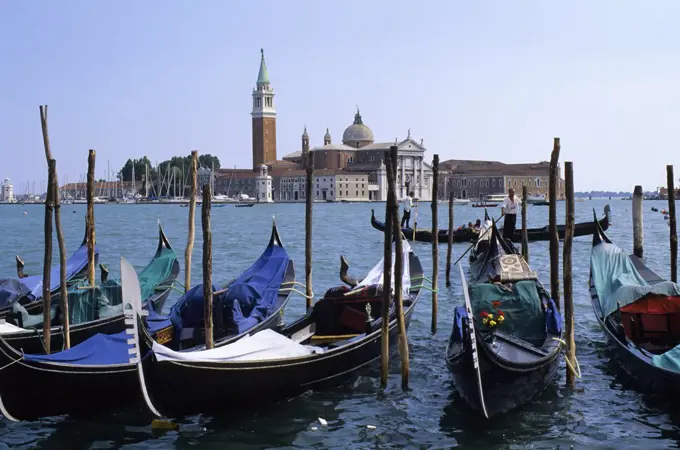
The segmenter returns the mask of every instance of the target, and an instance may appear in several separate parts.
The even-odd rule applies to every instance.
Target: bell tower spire
[[[252,140],[253,170],[259,170],[260,165],[276,160],[277,156],[276,151],[276,110],[274,104],[274,91],[270,81],[263,50],[261,48],[261,58],[256,85],[252,92],[253,104],[251,115],[252,117]]]

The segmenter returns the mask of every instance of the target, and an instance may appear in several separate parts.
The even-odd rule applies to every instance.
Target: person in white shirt
[[[413,202],[414,192],[412,191],[402,200],[403,208],[403,214],[401,222],[401,228],[410,228],[410,217],[411,209]]]
[[[514,195],[514,189],[510,188],[508,191],[508,196],[504,200],[501,211],[504,216],[503,239],[510,239],[515,231],[516,227],[516,220],[518,207],[521,203],[521,200]]]

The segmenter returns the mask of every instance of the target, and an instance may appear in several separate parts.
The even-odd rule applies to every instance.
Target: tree
[[[149,170],[151,179],[155,179],[156,172],[148,158],[145,156],[139,159],[128,159],[124,166],[122,168],[119,173],[119,179],[122,175],[122,181],[132,181],[132,169],[134,164],[134,169],[135,181],[140,181],[144,179],[146,172],[146,167],[149,167]]]

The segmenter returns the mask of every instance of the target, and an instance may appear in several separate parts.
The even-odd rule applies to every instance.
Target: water
[[[423,294],[410,327],[411,363],[410,391],[401,391],[398,359],[392,359],[388,390],[380,391],[377,367],[362,373],[353,383],[322,392],[315,392],[250,413],[213,417],[198,415],[179,420],[180,431],[153,432],[150,417],[140,413],[122,413],[86,420],[61,417],[17,424],[0,419],[0,448],[124,448],[128,449],[163,448],[293,448],[512,448],[674,448],[680,439],[679,414],[664,400],[640,394],[610,359],[611,355],[591,310],[587,286],[590,240],[585,236],[574,241],[573,253],[577,356],[584,374],[574,390],[565,389],[564,362],[555,383],[533,403],[504,416],[487,421],[470,412],[456,396],[443,358],[450,330],[453,307],[461,302],[458,272],[452,271],[452,289],[444,288],[446,245],[440,246],[440,284],[438,333],[430,334],[431,294]],[[272,215],[276,220],[282,239],[297,267],[298,279],[304,281],[304,204],[276,204],[243,208],[223,207],[212,210],[214,282],[225,281],[239,274],[257,258],[268,242]],[[361,275],[380,259],[383,249],[382,235],[369,225],[370,208],[376,208],[379,219],[384,216],[384,204],[314,204],[313,271],[315,293],[320,296],[327,288],[338,283],[339,255],[343,254],[349,259],[352,273]],[[187,209],[168,205],[97,205],[95,210],[100,258],[117,275],[119,256],[124,256],[140,268],[153,256],[157,244],[156,223],[160,219],[182,263],[187,234]],[[0,206],[0,234],[3,238],[0,277],[15,274],[13,256],[20,253],[30,274],[41,270],[44,210],[39,206]],[[650,212],[651,205],[663,209],[665,202],[645,202],[645,254],[649,266],[663,276],[669,276],[668,227],[661,214]],[[593,207],[601,218],[604,205],[610,203],[614,222],[607,235],[628,252],[632,247],[631,202],[621,200],[576,202],[576,222],[591,220]],[[84,230],[84,206],[63,206],[64,231],[69,254],[80,244]],[[530,243],[531,265],[549,286],[548,242]],[[200,214],[197,214],[197,231],[192,270],[193,283],[200,283],[202,250]],[[461,205],[454,210],[456,225],[481,218],[482,210]],[[529,225],[533,227],[547,224],[548,207],[529,206]],[[427,271],[431,274],[431,244],[413,243],[413,247]],[[294,296],[286,312],[287,322],[303,313],[305,300]],[[419,207],[418,226],[431,226],[429,204]],[[439,221],[441,228],[447,225],[446,206],[441,204]],[[466,250],[466,244],[455,244],[453,251],[454,260]],[[558,220],[563,222],[564,206],[560,202]],[[318,422],[319,416],[329,422],[325,428]]]

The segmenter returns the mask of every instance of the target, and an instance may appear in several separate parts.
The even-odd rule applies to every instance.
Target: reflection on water
[[[430,334],[430,294],[424,293],[413,318],[409,334],[411,349],[410,391],[401,392],[398,357],[392,356],[389,386],[384,393],[379,388],[378,368],[368,368],[347,384],[320,392],[313,392],[254,411],[242,411],[239,405],[225,405],[225,413],[215,417],[198,415],[179,419],[180,431],[152,431],[151,418],[141,411],[127,411],[102,417],[80,418],[52,418],[37,422],[14,424],[0,418],[0,447],[57,449],[68,448],[182,448],[194,447],[254,449],[274,447],[303,448],[450,448],[460,445],[466,448],[566,448],[663,448],[673,446],[680,440],[679,413],[663,399],[641,394],[619,369],[592,314],[587,287],[590,244],[588,237],[576,239],[573,251],[577,354],[584,375],[573,391],[564,388],[564,364],[555,383],[532,403],[514,412],[486,421],[468,410],[456,396],[443,358],[450,329],[453,307],[460,303],[460,283],[454,270],[451,289],[444,288],[446,246],[440,246],[440,285],[438,333]],[[276,217],[282,239],[297,267],[298,279],[304,281],[304,204],[258,205],[252,208],[218,208],[212,212],[214,282],[230,280],[257,258],[268,241],[272,215]],[[352,273],[361,275],[382,257],[382,235],[370,227],[370,208],[375,208],[378,219],[384,215],[384,204],[314,204],[314,291],[319,295],[338,282],[339,254],[344,254],[350,262]],[[181,261],[186,241],[187,209],[174,206],[98,205],[95,210],[100,258],[117,276],[119,256],[124,256],[139,268],[144,266],[157,245],[156,221],[160,219]],[[42,254],[42,210],[41,206],[0,206],[0,235],[4,236],[0,276],[14,275],[13,254],[21,253],[29,273],[40,273]],[[653,204],[662,210],[664,202],[645,202],[645,253],[648,265],[663,276],[668,276],[668,228],[660,214],[649,211]],[[631,202],[611,200],[613,223],[607,235],[625,250],[632,248]],[[85,206],[80,205],[63,206],[64,231],[69,252],[76,248],[83,236]],[[548,285],[548,242],[530,243],[531,265]],[[577,203],[576,222],[592,220],[592,207],[601,216],[605,201],[594,200]],[[201,236],[199,220],[193,258],[192,283],[201,282]],[[456,225],[482,217],[484,211],[461,205],[454,210]],[[529,206],[529,227],[547,225],[548,207]],[[431,244],[414,243],[413,247],[428,273],[431,269]],[[288,322],[304,313],[304,299],[293,297],[285,314]],[[418,216],[419,226],[430,225],[430,206],[421,205]],[[464,243],[453,246],[454,260],[468,248]],[[445,228],[448,212],[441,206],[439,222]],[[327,426],[320,425],[319,418],[327,420]],[[560,204],[559,217],[565,216]]]

